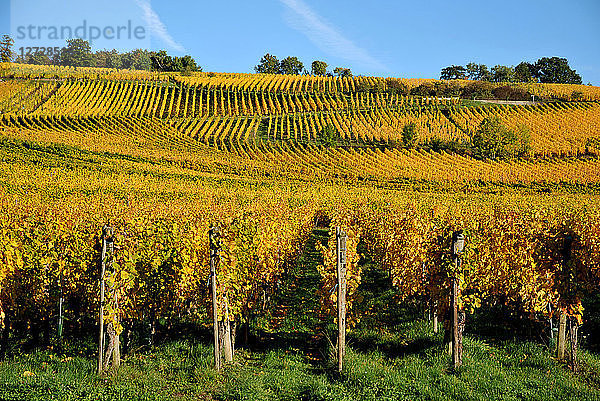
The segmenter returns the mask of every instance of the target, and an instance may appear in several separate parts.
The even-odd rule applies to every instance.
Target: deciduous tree
[[[416,145],[418,138],[416,123],[412,122],[405,125],[402,131],[402,139],[404,147],[408,148],[408,149],[412,148]]]
[[[440,79],[445,80],[461,79],[465,79],[467,70],[464,68],[466,67],[453,65],[452,66],[444,68],[441,72]]]
[[[487,81],[491,81],[492,77],[490,72],[488,68],[485,64],[477,64],[472,62],[466,65],[466,74],[469,79],[474,80]]]
[[[514,82],[514,71],[513,67],[506,66],[502,65],[496,65],[491,70],[494,82]]]
[[[78,38],[67,40],[67,46],[61,50],[61,63],[66,66],[81,67],[89,67],[94,65],[94,58],[89,41]]]
[[[13,57],[12,47],[14,43],[14,40],[8,35],[3,35],[2,39],[0,42],[0,61],[4,62],[8,62],[12,61]]]
[[[296,57],[287,57],[281,61],[279,65],[279,71],[281,74],[296,75],[301,74],[304,67],[303,63]]]
[[[541,83],[547,83],[582,84],[581,76],[574,70],[569,67],[568,60],[565,58],[554,57],[550,58],[545,57],[538,60],[535,64],[535,75]]]
[[[530,152],[530,136],[528,128],[524,126],[520,126],[512,130],[503,125],[499,117],[493,116],[484,119],[472,139],[472,148],[475,155],[481,158],[494,160],[499,159],[508,159],[525,155]]]
[[[254,68],[257,73],[274,74],[279,73],[280,69],[280,65],[279,61],[277,57],[268,53],[261,58],[261,59],[259,64]]]
[[[535,71],[535,66],[528,62],[520,62],[514,69],[514,77],[515,81],[520,82],[535,82],[536,80],[535,75],[534,77]]]
[[[350,69],[349,68],[341,67],[336,67],[333,72],[338,76],[341,77],[352,77],[352,73]]]
[[[322,61],[315,60],[312,64],[312,68],[311,71],[313,75],[317,75],[324,76],[326,75],[326,70],[328,65],[326,62]]]

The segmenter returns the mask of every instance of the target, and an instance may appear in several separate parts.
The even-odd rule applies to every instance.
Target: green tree
[[[66,66],[81,67],[87,67],[94,66],[94,56],[91,51],[91,47],[88,41],[79,38],[67,40],[67,46],[61,50],[61,64]]]
[[[296,75],[301,74],[304,67],[303,63],[296,57],[287,57],[280,61],[279,67],[279,71],[281,74]]]
[[[51,59],[45,54],[41,52],[33,52],[31,55],[27,56],[25,62],[26,64],[41,65],[50,65],[51,63]]]
[[[440,79],[444,80],[465,79],[467,70],[464,68],[466,67],[453,65],[442,69],[440,76]]]
[[[437,96],[437,95],[434,82],[424,82],[424,83],[416,87],[411,88],[410,93],[410,95],[415,96]]]
[[[535,71],[535,66],[528,62],[520,62],[514,69],[514,80],[517,82],[535,82],[536,80],[535,75],[534,77]]]
[[[326,71],[328,65],[326,62],[322,61],[315,60],[314,62],[313,60],[311,71],[313,75],[324,76],[325,76],[327,72]]]
[[[151,52],[144,49],[135,49],[122,55],[122,62],[123,68],[138,70],[151,70],[152,68]]]
[[[514,130],[509,130],[509,134],[505,150],[506,154],[506,158],[511,158],[522,157],[528,155],[531,151],[531,138],[530,131],[528,127],[520,123]]]
[[[102,50],[96,51],[94,55],[96,67],[111,68],[122,68],[122,55],[115,49],[110,51],[106,50]]]
[[[329,124],[325,126],[320,134],[321,140],[325,146],[334,146],[336,143],[339,136],[337,130],[335,126],[331,124]]]
[[[491,71],[494,82],[514,82],[514,70],[512,67],[500,65],[495,65]]]
[[[466,77],[472,80],[476,80],[478,68],[478,64],[474,63],[475,62],[471,62],[466,65]]]
[[[550,58],[545,57],[538,60],[535,64],[535,75],[538,80],[543,83],[553,83],[576,84],[582,84],[582,77],[569,67],[568,60],[565,58],[554,57]]]
[[[336,67],[333,72],[334,72],[334,74],[340,77],[352,77],[352,73],[350,69],[349,68],[341,67]]]
[[[520,126],[512,130],[503,125],[499,117],[493,116],[483,120],[475,134],[473,136],[471,141],[473,154],[479,158],[496,160],[497,159],[507,159],[527,155],[530,151],[530,138],[529,129],[524,126]]]
[[[55,51],[51,59],[51,64],[56,65],[62,65],[62,61],[61,57],[63,52],[61,51],[57,51],[56,53]]]
[[[158,71],[172,71],[174,64],[173,58],[167,54],[166,50],[161,50],[157,52],[150,52],[150,58],[153,70]]]
[[[191,72],[202,71],[201,67],[197,65],[196,61],[189,55],[186,55],[180,58],[181,69],[179,71],[186,75],[191,74]]]
[[[280,69],[280,64],[276,56],[266,53],[261,59],[259,64],[254,68],[257,73],[274,74],[279,73]]]
[[[405,148],[409,149],[413,148],[416,144],[418,139],[417,127],[415,123],[411,122],[406,124],[403,128],[402,133],[402,141]]]
[[[493,77],[491,72],[486,65],[482,64],[479,67],[478,75],[478,79],[481,81],[486,81],[491,82]]]
[[[0,43],[0,61],[4,62],[8,62],[12,61],[13,57],[12,47],[14,43],[14,40],[8,35],[3,35],[1,40]]]
[[[386,78],[385,82],[387,90],[390,93],[394,93],[403,95],[407,95],[411,92],[410,91],[407,85],[401,82],[400,79],[389,77],[391,78]]]
[[[486,81],[491,81],[492,77],[490,72],[488,68],[485,64],[477,64],[472,62],[466,65],[466,75],[469,79],[473,80]]]

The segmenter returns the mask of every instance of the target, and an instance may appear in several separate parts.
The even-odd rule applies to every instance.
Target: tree
[[[531,144],[530,146],[531,138],[530,131],[528,127],[520,123],[514,130],[510,130],[505,150],[508,158],[520,157],[528,155],[531,151]]]
[[[202,71],[202,68],[197,65],[195,60],[189,55],[185,55],[178,60],[180,60],[181,68],[179,71],[185,74],[191,74],[191,72],[200,71]]]
[[[122,63],[124,68],[139,70],[152,70],[151,52],[144,49],[135,49],[122,55]]]
[[[402,134],[402,139],[404,147],[408,148],[408,149],[412,148],[416,145],[418,137],[416,124],[413,122],[407,124],[403,127]]]
[[[12,48],[14,41],[9,35],[3,35],[2,39],[0,42],[0,61],[5,62],[9,62],[13,59],[13,55]]]
[[[494,85],[490,82],[484,81],[475,81],[468,84],[461,88],[460,92],[460,96],[466,98],[470,98],[487,99],[493,97],[492,90],[494,89]]]
[[[437,96],[434,83],[432,82],[424,82],[424,83],[418,86],[414,87],[410,90],[410,95],[415,96]]]
[[[300,75],[304,67],[303,63],[296,57],[287,57],[281,61],[279,67],[279,71],[281,74],[296,75]]]
[[[472,149],[475,155],[481,158],[494,160],[499,159],[508,159],[526,155],[530,150],[530,138],[529,129],[524,126],[520,126],[512,130],[503,125],[499,117],[493,116],[483,120],[472,139]]]
[[[478,80],[491,82],[493,77],[487,66],[483,64],[480,64],[479,67],[478,76]]]
[[[41,52],[32,52],[32,54],[26,57],[25,61],[23,61],[27,64],[40,65],[49,65],[51,64],[51,60],[48,55]]]
[[[473,80],[486,81],[491,81],[492,77],[490,71],[489,73],[488,67],[484,64],[477,64],[472,62],[466,65],[466,75],[469,79]]]
[[[326,62],[322,61],[315,60],[312,64],[312,68],[311,71],[313,75],[325,76],[326,74],[326,70],[328,65]]]
[[[514,82],[514,70],[512,67],[500,65],[495,65],[491,71],[494,82]]]
[[[535,67],[532,63],[526,62],[520,62],[514,69],[514,80],[517,82],[535,82],[536,80],[535,75],[534,77],[535,71]]]
[[[61,50],[61,64],[66,66],[81,67],[89,67],[94,65],[94,57],[91,51],[91,47],[88,41],[79,38],[67,40],[67,46]]]
[[[165,50],[161,50],[157,52],[150,52],[150,58],[153,70],[158,71],[172,71],[174,62],[172,57],[168,55]]]
[[[63,52],[61,51],[57,51],[56,53],[55,51],[51,59],[51,63],[54,65],[62,65],[62,59],[61,57]]]
[[[453,66],[447,67],[442,69],[440,76],[440,79],[445,80],[461,79],[465,79],[466,77],[466,71],[465,67],[461,66],[451,65]]]
[[[391,78],[386,78],[385,82],[386,84],[387,90],[389,93],[393,93],[403,95],[407,95],[411,92],[410,91],[407,85],[400,81],[400,79],[393,78],[389,77]]]
[[[467,78],[474,80],[478,79],[476,78],[478,69],[478,64],[474,63],[475,62],[471,62],[466,65],[466,74]]]
[[[261,59],[259,65],[255,66],[255,70],[257,73],[274,74],[279,73],[280,69],[280,64],[276,56],[266,53]]]
[[[331,124],[329,124],[325,126],[320,134],[321,138],[321,140],[326,147],[334,146],[336,142],[339,137],[337,130],[335,126]]]
[[[538,60],[535,64],[535,75],[538,80],[543,83],[554,83],[577,84],[582,84],[582,79],[580,75],[576,73],[576,71],[570,68],[568,64],[568,60],[565,58],[554,57],[550,58],[545,57]]]
[[[334,74],[340,77],[352,77],[352,73],[350,69],[348,68],[340,67],[336,67],[333,72],[334,72]]]
[[[96,67],[111,68],[122,68],[123,61],[122,60],[122,55],[116,50],[114,49],[110,51],[106,50],[102,50],[96,51],[94,55]]]
[[[117,69],[122,68],[123,64],[123,55],[117,51],[113,49],[112,51],[107,54],[106,63],[106,67],[109,68],[115,68]]]

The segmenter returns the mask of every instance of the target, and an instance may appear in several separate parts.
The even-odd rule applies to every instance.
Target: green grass
[[[95,374],[95,360],[89,357],[60,355],[49,349],[17,356],[0,363],[0,400],[317,400],[589,400],[600,400],[600,355],[581,351],[582,370],[576,375],[551,357],[550,352],[540,344],[524,341],[509,341],[491,344],[472,336],[465,337],[464,366],[456,373],[449,368],[450,356],[443,350],[441,334],[433,334],[429,323],[422,321],[401,323],[396,329],[383,331],[365,330],[350,332],[349,347],[343,374],[338,375],[331,360],[315,361],[307,356],[302,348],[278,346],[261,351],[244,349],[238,351],[234,362],[218,374],[212,367],[212,348],[201,341],[182,340],[163,344],[153,350],[126,356],[118,372],[102,377]],[[33,372],[34,376],[23,376],[26,371]]]
[[[375,340],[381,350],[362,353],[352,353],[348,361],[348,378],[353,387],[360,389],[360,399],[487,400],[594,400],[600,398],[600,389],[586,382],[585,375],[577,376],[552,359],[546,349],[538,344],[514,341],[492,346],[481,340],[470,337],[465,338],[464,364],[458,372],[454,373],[449,369],[449,355],[443,352],[441,345],[442,337],[430,334],[421,323],[417,323],[403,336],[392,336],[384,341]],[[597,363],[599,357],[585,353],[583,359]],[[590,369],[596,377],[600,374],[598,369],[586,363],[586,369]],[[398,357],[390,355],[390,350],[397,352],[403,348],[406,352]]]
[[[234,362],[219,373],[214,370],[210,332],[181,331],[170,335],[179,339],[165,342],[156,347],[126,355],[119,370],[104,376],[97,376],[94,339],[65,344],[60,352],[53,348],[21,353],[14,349],[10,358],[0,363],[0,401],[27,400],[385,400],[600,400],[600,354],[585,350],[580,351],[581,370],[576,374],[554,359],[552,350],[526,336],[507,321],[499,318],[498,311],[482,311],[467,320],[463,366],[455,373],[450,367],[450,357],[445,350],[442,333],[433,333],[431,323],[423,319],[422,302],[418,300],[397,304],[396,294],[384,272],[377,268],[367,255],[362,258],[363,279],[359,288],[363,301],[357,303],[355,312],[362,316],[359,326],[348,333],[348,351],[343,372],[339,375],[332,357],[335,353],[327,341],[313,335],[324,330],[333,338],[332,322],[322,322],[317,317],[318,300],[314,295],[320,283],[316,266],[322,260],[314,245],[326,239],[327,230],[315,230],[307,242],[298,263],[292,268],[272,303],[280,306],[253,321],[249,345],[237,350]],[[362,242],[358,251],[365,251]],[[596,297],[588,302],[599,302]]]

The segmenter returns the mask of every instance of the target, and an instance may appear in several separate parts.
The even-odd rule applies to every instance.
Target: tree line
[[[289,56],[280,61],[276,56],[266,53],[261,59],[258,65],[254,67],[255,72],[269,74],[279,74],[298,75],[302,74],[306,75],[310,74],[318,76],[329,76],[352,77],[351,69],[343,67],[337,67],[331,71],[327,71],[328,64],[324,61],[316,60],[311,63],[311,71],[306,70],[303,63],[296,57]]]
[[[116,49],[110,50],[98,50],[93,52],[89,42],[78,38],[66,40],[66,46],[51,55],[41,52],[34,52],[23,55],[16,55],[12,49],[15,40],[5,34],[0,42],[0,61],[9,62],[13,61],[18,63],[40,65],[56,65],[78,67],[97,67],[106,68],[143,70],[167,72],[180,72],[184,73],[196,71],[202,71],[202,69],[191,56],[187,55],[180,57],[168,55],[165,50],[155,51],[150,51],[143,49],[136,49],[126,52],[120,52]]]
[[[440,79],[445,80],[464,79],[493,82],[529,82],[552,83],[577,84],[582,84],[582,79],[580,75],[570,67],[567,59],[556,57],[542,57],[534,63],[526,62],[522,62],[515,66],[496,65],[490,69],[484,64],[478,64],[473,62],[469,63],[465,66],[457,65],[446,67],[441,70]]]

